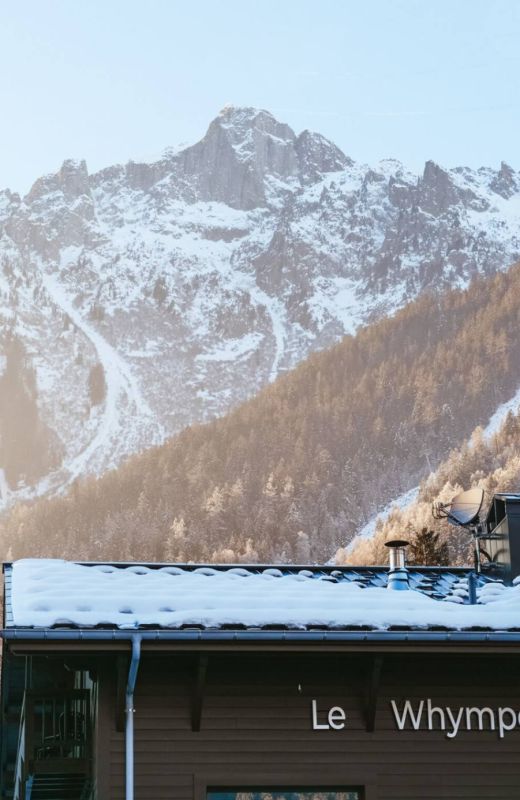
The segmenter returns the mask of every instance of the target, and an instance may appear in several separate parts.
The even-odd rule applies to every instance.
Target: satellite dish
[[[434,503],[432,507],[432,514],[435,519],[441,519],[445,518],[451,524],[463,527],[473,527],[478,520],[479,514],[483,504],[484,496],[484,491],[478,488],[474,488],[458,494],[448,503]]]

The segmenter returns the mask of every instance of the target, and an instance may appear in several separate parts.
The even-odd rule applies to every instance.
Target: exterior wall
[[[436,705],[456,710],[462,706],[508,706],[520,711],[519,655],[388,655],[383,660],[374,733],[367,732],[365,708],[373,657],[356,655],[210,654],[204,696],[200,732],[191,731],[191,698],[197,665],[196,656],[170,653],[156,656],[144,651],[135,694],[136,766],[136,800],[203,800],[207,786],[268,789],[277,787],[365,787],[365,800],[476,800],[518,800],[520,727],[499,738],[497,731],[462,731],[452,740],[441,730],[398,730],[389,700],[417,702],[430,697]],[[102,676],[98,750],[100,785],[97,795],[104,800],[124,799],[124,733],[116,731],[116,670],[107,666]],[[322,724],[326,710],[339,704],[348,715],[344,730],[312,731],[311,700],[316,698]]]

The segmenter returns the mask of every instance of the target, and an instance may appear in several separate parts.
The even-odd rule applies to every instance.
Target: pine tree
[[[449,562],[449,556],[448,545],[444,542],[439,542],[440,534],[424,526],[420,532],[416,533],[410,545],[410,563],[418,565],[429,566],[434,566],[447,565]]]

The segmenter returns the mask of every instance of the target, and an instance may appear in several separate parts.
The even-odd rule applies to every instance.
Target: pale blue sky
[[[497,166],[502,158],[520,170],[520,0],[191,0],[0,0],[0,186],[24,192],[40,174],[56,170],[66,157],[85,158],[91,172],[111,163],[157,157],[166,146],[198,140],[221,107],[228,103],[266,108],[299,132],[305,128],[321,131],[355,159],[369,162],[395,156],[416,170],[430,157],[449,167],[460,164]]]

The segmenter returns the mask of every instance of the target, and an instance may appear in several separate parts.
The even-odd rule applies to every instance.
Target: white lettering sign
[[[329,709],[328,712],[322,712],[322,719],[327,720],[323,722],[319,722],[319,712],[317,706],[317,702],[314,698],[311,703],[312,715],[312,730],[341,730],[345,727],[346,715],[345,711],[339,706],[335,706]]]
[[[509,707],[500,707],[495,710],[489,707],[462,706],[455,708],[448,706],[441,707],[433,704],[431,698],[415,701],[405,700],[399,703],[394,700],[390,701],[394,719],[398,730],[402,731],[411,729],[417,731],[424,729],[430,731],[438,730],[443,731],[447,739],[455,739],[461,731],[496,731],[501,740],[506,734],[520,727],[520,713]],[[325,709],[318,709],[317,699],[312,699],[311,704],[312,729],[316,731],[343,730],[346,726],[347,715],[344,709],[338,705]]]
[[[495,711],[489,707],[468,707],[462,706],[456,709],[447,706],[442,708],[433,705],[431,699],[417,701],[415,707],[410,700],[403,701],[400,706],[392,699],[390,703],[397,728],[401,731],[410,728],[417,730],[424,728],[428,730],[443,730],[448,739],[454,739],[461,730],[497,731],[500,739],[504,738],[505,734],[520,726],[520,713],[509,707],[500,707]]]

